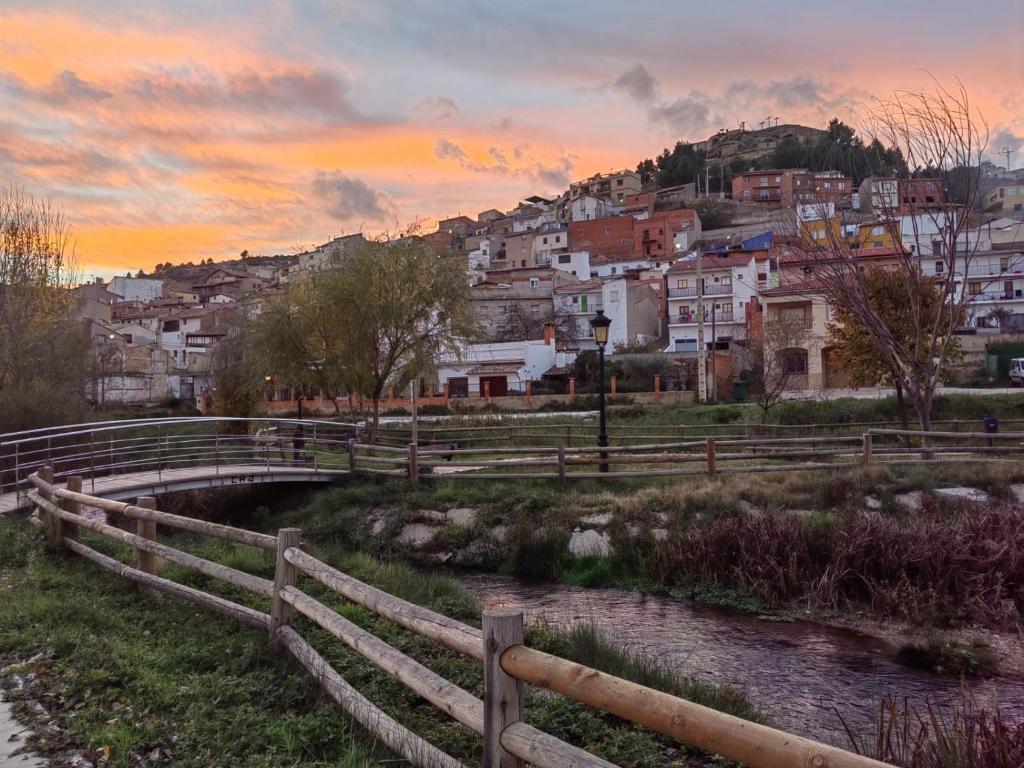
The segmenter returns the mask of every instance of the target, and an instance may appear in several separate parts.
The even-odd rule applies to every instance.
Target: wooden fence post
[[[418,483],[419,474],[418,469],[418,454],[417,449],[418,447],[416,443],[409,443],[408,448],[408,472],[409,480],[413,483]]]
[[[872,462],[872,452],[873,448],[872,441],[872,434],[869,432],[863,434],[863,448],[862,463],[869,466]]]
[[[61,520],[47,510],[40,507],[39,513],[46,539],[46,548],[52,551],[60,549],[62,542],[62,529]],[[40,467],[37,471],[38,477],[48,484],[53,485],[53,467],[48,465]],[[39,496],[48,501],[53,501],[53,496],[51,492],[43,489],[39,489]]]
[[[350,438],[348,442],[350,469],[350,473],[354,475],[357,471],[356,460],[356,439]]]
[[[83,480],[81,476],[72,476],[68,478],[66,485],[67,490],[77,493],[82,493]],[[80,537],[80,526],[70,523],[65,523],[65,537],[78,541]],[[61,505],[64,509],[73,514],[81,515],[81,505],[79,502],[63,499]]]
[[[505,610],[484,611],[483,618],[484,658],[484,768],[523,768],[524,761],[504,750],[501,744],[501,735],[506,727],[512,723],[520,721],[522,716],[522,686],[520,681],[504,672],[500,663],[501,655],[511,646],[522,645],[524,640],[523,617],[521,612]]]
[[[716,451],[715,438],[710,436],[706,438],[706,462],[707,474],[711,475],[715,475],[717,470],[716,463]]]
[[[573,377],[569,377],[568,382],[568,395],[571,397],[575,397],[576,393],[576,379]]]
[[[610,399],[616,399],[617,395],[617,377],[613,375],[610,378]]]
[[[654,400],[657,402],[661,400],[661,377],[659,374],[655,374],[653,382],[654,396]]]
[[[148,574],[155,574],[157,557],[152,553],[136,549],[136,568]],[[141,537],[155,542],[157,538],[157,522],[150,520],[136,519],[136,534]],[[138,497],[136,505],[144,509],[156,510],[156,498],[151,496]],[[145,584],[139,583],[138,587],[140,592],[152,592],[153,590]]]
[[[560,444],[558,448],[558,473],[560,482],[565,483],[566,481],[566,447],[564,444]]]
[[[290,548],[299,547],[301,543],[301,528],[286,528],[279,529],[276,566],[273,590],[270,630],[270,645],[273,650],[279,650],[281,646],[277,631],[283,626],[290,626],[294,610],[292,606],[284,601],[281,596],[281,590],[286,586],[294,586],[297,578],[297,568],[285,559],[285,552]]]

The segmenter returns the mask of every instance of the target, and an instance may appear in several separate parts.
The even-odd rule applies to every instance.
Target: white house
[[[576,350],[597,349],[590,323],[600,309],[610,320],[608,346],[609,352],[619,346],[636,342],[646,342],[658,337],[661,325],[659,314],[660,300],[656,289],[633,275],[595,279],[582,283],[562,286],[554,290],[555,315],[564,318],[561,330],[569,332],[568,346]]]
[[[136,301],[145,303],[161,299],[163,295],[163,279],[141,278],[126,276],[113,277],[106,289],[120,297],[124,301]]]
[[[549,266],[572,275],[583,281],[589,280],[591,276],[590,255],[587,250],[581,251],[569,251],[553,254]]]
[[[588,195],[577,197],[570,202],[570,221],[576,221],[608,218],[621,214],[624,209],[624,205],[617,205],[609,200]]]
[[[678,261],[666,271],[669,333],[669,341],[666,352],[693,352],[697,350],[698,297],[697,268],[696,258],[702,258],[704,336],[706,345],[714,341],[719,345],[746,338],[746,305],[757,292],[758,267],[751,253],[737,252],[718,255],[706,255]]]
[[[556,351],[554,327],[549,325],[545,330],[545,338],[536,340],[478,344],[466,344],[456,353],[446,355],[435,361],[438,373],[439,385],[447,390],[450,397],[463,397],[488,395],[494,397],[525,393],[526,381],[539,381],[544,373],[555,365],[563,366],[569,363],[565,354]]]

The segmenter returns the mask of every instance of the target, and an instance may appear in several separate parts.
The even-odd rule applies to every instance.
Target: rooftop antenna
[[[745,131],[745,122],[747,121],[740,121],[739,126],[739,128],[741,133]]]
[[[1010,172],[1010,157],[1014,150],[1013,150],[1008,147],[1005,147],[997,153],[1006,157],[1006,170]]]
[[[769,116],[765,118],[765,122],[769,128],[770,126],[771,128],[771,122],[773,118]]]
[[[760,128],[763,129],[764,129],[765,125],[765,121],[763,120],[761,120],[759,124]]]
[[[776,127],[779,123],[780,117],[776,116],[774,118]]]

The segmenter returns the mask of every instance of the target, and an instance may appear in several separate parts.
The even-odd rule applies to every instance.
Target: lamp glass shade
[[[609,327],[612,321],[604,315],[603,310],[597,310],[596,315],[590,322],[594,333],[594,339],[598,346],[603,348],[607,344],[609,333]]]

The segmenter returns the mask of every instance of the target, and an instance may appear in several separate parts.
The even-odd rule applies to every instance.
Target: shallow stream
[[[643,595],[618,589],[589,589],[550,583],[536,584],[494,574],[471,574],[459,579],[487,607],[522,608],[529,618],[540,616],[555,624],[564,626],[580,620],[594,620],[613,638],[677,665],[683,673],[705,681],[740,685],[777,726],[799,734],[846,745],[842,719],[859,734],[870,730],[877,720],[879,703],[885,696],[908,697],[912,703],[923,703],[929,698],[944,707],[961,698],[960,681],[954,677],[905,667],[894,661],[895,649],[887,643],[852,631],[827,627],[816,623],[765,620],[749,614],[702,605],[685,599]],[[1003,713],[1015,720],[1024,719],[1024,677],[1000,677],[989,680],[972,680],[966,683],[980,705],[997,701]]]

